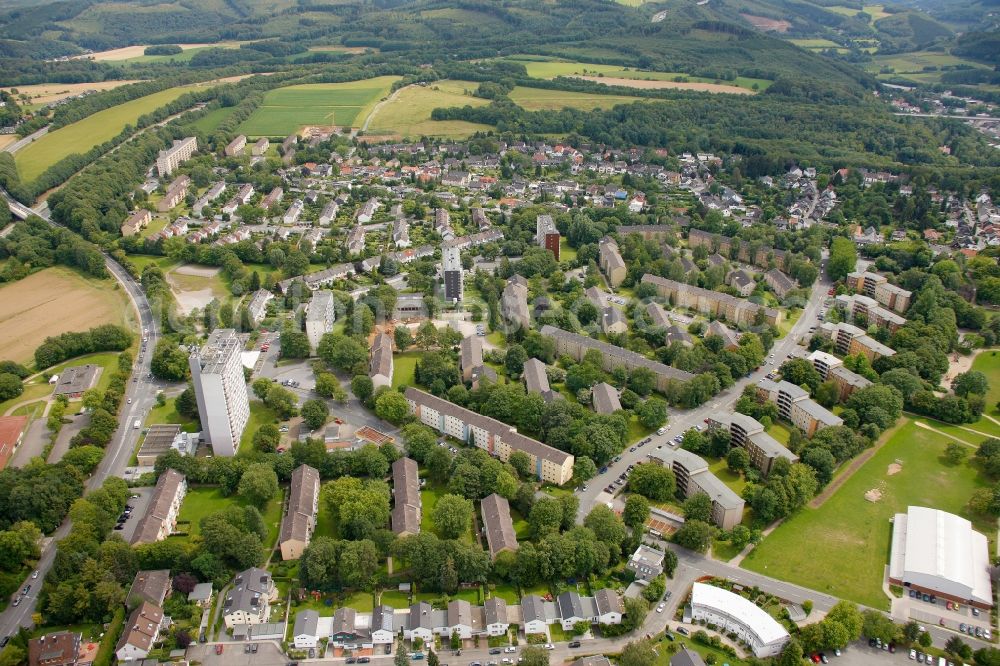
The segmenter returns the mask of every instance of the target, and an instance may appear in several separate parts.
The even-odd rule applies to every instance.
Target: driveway
[[[50,437],[50,432],[47,427],[45,418],[37,418],[30,423],[26,432],[21,445],[16,452],[11,462],[12,466],[20,468],[25,466],[35,457],[42,456],[46,445]]]
[[[73,437],[83,429],[89,425],[91,418],[90,413],[85,414],[75,414],[70,417],[71,421],[63,425],[58,435],[55,443],[49,454],[47,462],[51,464],[59,462],[70,447],[70,443]]]

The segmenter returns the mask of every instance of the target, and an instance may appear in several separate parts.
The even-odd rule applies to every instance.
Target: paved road
[[[143,420],[155,403],[156,386],[147,379],[150,369],[151,356],[160,332],[160,324],[139,284],[114,260],[105,256],[107,269],[125,290],[139,316],[142,329],[148,331],[147,352],[134,364],[132,377],[126,388],[125,398],[119,412],[119,428],[106,448],[103,460],[86,484],[88,490],[96,489],[110,476],[121,476],[138,441],[141,430],[132,427],[135,420]],[[25,581],[22,585],[32,582],[32,592],[16,607],[10,606],[0,614],[0,636],[10,635],[20,626],[32,627],[31,615],[34,611],[38,592],[45,576],[51,567],[56,553],[56,542],[68,534],[71,525],[67,519],[45,543],[38,565],[39,579]],[[15,201],[1,189],[0,194],[7,202],[14,215],[22,219],[36,213],[52,225],[47,210],[35,211]]]
[[[12,154],[31,143],[32,142],[48,133],[49,129],[48,127],[44,127],[14,143],[7,146],[3,149],[4,151]]]

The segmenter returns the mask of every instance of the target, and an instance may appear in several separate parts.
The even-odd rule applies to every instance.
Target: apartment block
[[[339,211],[339,204],[335,201],[331,201],[325,205],[318,218],[319,224],[323,226],[329,226],[336,218]]]
[[[481,500],[481,507],[482,523],[486,532],[488,547],[491,558],[495,559],[500,552],[515,552],[518,548],[518,543],[513,524],[507,499],[494,493]]]
[[[404,457],[396,460],[392,465],[391,470],[393,482],[393,507],[391,515],[391,521],[392,531],[399,536],[409,536],[419,533],[422,514],[422,500],[419,489],[419,476],[418,465],[413,459]]]
[[[373,340],[370,352],[369,369],[369,374],[375,388],[384,387],[391,387],[393,375],[392,336],[384,332],[377,332]]]
[[[247,204],[254,193],[254,188],[252,184],[246,183],[241,185],[237,192],[222,208],[222,212],[231,215],[236,211],[239,206]]]
[[[161,212],[166,212],[175,208],[178,204],[182,202],[187,194],[191,181],[187,175],[182,175],[173,181],[168,187],[163,197],[157,204],[157,210]]]
[[[807,358],[812,364],[814,368],[820,375],[821,379],[826,380],[831,369],[842,366],[843,362],[834,355],[818,350],[814,350]]]
[[[182,474],[172,469],[167,469],[159,477],[145,514],[137,526],[131,540],[132,545],[153,543],[164,539],[173,532],[187,488],[186,477]]]
[[[911,292],[890,283],[887,277],[879,274],[865,271],[866,272],[851,272],[846,279],[846,284],[851,290],[875,299],[881,305],[891,309],[898,313],[904,313],[910,305],[912,296]]]
[[[574,456],[520,434],[511,426],[492,418],[484,416],[412,387],[408,387],[405,392],[411,411],[419,421],[443,433],[483,449],[506,463],[513,451],[521,451],[529,455],[537,479],[560,485],[568,482],[572,476]]]
[[[558,392],[551,389],[548,380],[545,364],[536,358],[529,358],[524,364],[524,368],[522,374],[522,380],[525,386],[526,391],[530,393],[538,393],[546,403],[561,395]]]
[[[805,433],[807,437],[812,437],[817,431],[826,427],[843,425],[843,420],[811,399],[806,390],[785,380],[778,382],[766,379],[761,379],[757,386],[758,397],[773,402],[777,405],[779,416],[783,419],[793,424]]]
[[[170,148],[160,151],[157,156],[156,165],[157,171],[160,177],[166,177],[171,175],[177,168],[191,157],[197,149],[197,138],[193,136],[178,140],[174,140]]]
[[[837,352],[842,355],[863,354],[871,363],[883,356],[891,356],[895,354],[894,350],[871,337],[865,331],[854,325],[844,322],[836,323],[824,322],[817,331],[821,335],[833,341]]]
[[[549,325],[545,325],[541,331],[542,336],[555,341],[557,355],[568,354],[578,362],[582,360],[588,350],[594,349],[601,352],[603,369],[610,372],[619,367],[623,367],[629,371],[639,367],[649,369],[656,377],[657,390],[664,393],[671,382],[685,382],[695,378],[692,374],[650,359],[638,353]]]
[[[775,325],[780,321],[781,313],[777,309],[764,307],[727,294],[690,285],[650,274],[645,274],[640,281],[655,287],[659,296],[669,299],[674,306],[692,309],[706,315],[722,318],[738,326],[747,327],[755,324],[759,315],[766,324]]]
[[[204,207],[219,197],[225,189],[226,185],[224,181],[218,181],[213,184],[195,203],[192,207],[192,211],[195,216],[201,217]]]
[[[315,468],[303,464],[294,470],[291,476],[289,496],[286,510],[281,523],[278,541],[283,560],[292,560],[300,558],[304,550],[309,544],[316,525],[320,486],[320,474]]]
[[[539,215],[536,220],[536,233],[535,238],[536,242],[539,246],[549,250],[554,256],[557,262],[560,258],[560,242],[561,236],[555,225],[554,221],[550,215]]]
[[[836,297],[836,307],[853,319],[863,318],[869,326],[884,327],[891,332],[895,332],[906,323],[906,319],[899,315],[885,308],[881,307],[875,299],[859,294],[852,295],[840,295]]]
[[[305,326],[310,345],[311,353],[315,354],[319,343],[323,335],[331,331],[336,318],[335,301],[333,292],[328,290],[318,290],[313,293],[312,298],[307,308]]]
[[[244,135],[240,135],[235,138],[225,147],[224,152],[225,155],[230,157],[242,155],[247,142],[247,137]]]
[[[737,412],[721,412],[709,416],[709,428],[718,428],[729,432],[731,444],[745,449],[749,455],[752,465],[765,475],[769,474],[775,461],[779,458],[783,458],[791,462],[797,462],[799,458],[765,431],[764,426],[751,417]]]
[[[143,209],[138,209],[131,214],[121,226],[121,234],[125,237],[133,236],[137,234],[151,222],[152,216],[149,210]]]
[[[844,401],[855,391],[871,386],[873,382],[841,365],[830,369],[827,379],[835,383],[838,389],[838,401]]]
[[[464,292],[463,284],[464,278],[464,273],[461,262],[460,250],[456,247],[442,247],[442,272],[444,283],[444,294],[445,300],[449,302],[458,303],[462,301]]]
[[[741,522],[745,503],[743,499],[710,471],[707,462],[698,456],[683,449],[662,448],[649,455],[649,459],[671,469],[676,477],[677,487],[685,499],[700,492],[708,495],[712,501],[712,522],[722,529],[728,530]]]
[[[527,280],[519,275],[514,275],[508,280],[501,297],[501,315],[508,325],[515,328],[529,329],[531,325],[528,303],[528,293]]]
[[[612,288],[618,287],[624,280],[627,274],[626,265],[620,253],[617,243],[611,237],[603,237],[599,243],[599,260],[600,266]]]
[[[772,264],[780,270],[787,270],[789,255],[786,251],[696,229],[690,229],[688,237],[688,244],[690,248],[705,247],[711,252],[718,252],[726,257],[731,258],[763,268],[770,268]]]
[[[798,286],[794,280],[781,271],[776,268],[767,271],[764,275],[765,282],[779,299],[784,299],[788,293]]]
[[[258,326],[265,317],[267,313],[267,305],[274,297],[272,292],[262,289],[260,289],[253,294],[247,307],[247,311],[251,322],[254,327]]]
[[[259,205],[265,210],[269,210],[274,205],[281,201],[284,193],[282,187],[275,187],[262,199]]]
[[[619,226],[616,231],[620,235],[637,234],[642,236],[644,240],[666,241],[669,237],[676,235],[677,230],[675,227],[666,225],[627,225]]]
[[[300,199],[296,199],[288,208],[282,218],[282,222],[285,224],[295,224],[299,219],[304,209],[304,202]]]
[[[270,143],[268,138],[264,137],[258,139],[251,148],[251,154],[255,156],[261,156],[269,150]]]
[[[239,447],[241,438],[249,418],[249,399],[241,358],[243,343],[234,329],[216,329],[210,336],[205,346],[189,358],[192,380],[198,405],[203,436],[211,446],[215,455],[234,456]]]

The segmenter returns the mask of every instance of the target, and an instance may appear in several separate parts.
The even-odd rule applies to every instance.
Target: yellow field
[[[403,137],[441,136],[458,138],[468,136],[480,130],[490,130],[489,126],[462,121],[434,121],[430,119],[433,108],[471,105],[477,107],[489,104],[488,100],[471,96],[478,84],[473,82],[444,80],[435,82],[428,86],[409,86],[398,91],[387,101],[377,106],[369,117],[368,133],[375,135],[397,135]]]
[[[510,94],[510,99],[523,108],[530,111],[553,110],[561,110],[565,108],[571,108],[589,111],[598,108],[607,110],[618,104],[625,104],[640,101],[640,98],[625,96],[570,92],[558,90],[550,90],[517,86]]]
[[[0,347],[3,358],[30,363],[35,349],[47,337],[71,331],[83,331],[103,323],[123,324],[135,327],[135,316],[129,300],[114,279],[99,280],[82,277],[79,273],[65,267],[52,267],[35,273],[20,281],[0,286]]]
[[[190,90],[186,87],[175,87],[121,104],[99,112],[49,133],[17,152],[15,159],[22,181],[31,182],[48,168],[60,160],[74,153],[84,153],[93,147],[110,139],[120,133],[126,124],[134,124],[139,117],[169,103]]]
[[[62,83],[41,84],[10,87],[2,89],[10,94],[15,91],[20,95],[26,95],[30,98],[28,103],[43,105],[74,95],[91,90],[103,91],[138,82],[138,80],[121,80],[119,81],[110,81],[66,84]]]
[[[144,56],[144,52],[148,45],[134,45],[126,47],[88,54],[80,56],[76,56],[76,59],[92,59],[96,61],[120,61]],[[186,50],[210,47],[221,48],[231,48],[238,47],[241,42],[220,42],[215,44],[204,43],[192,44],[178,44],[182,50]]]
[[[18,135],[14,134],[5,134],[0,136],[0,150],[2,150],[11,144],[16,143],[19,139]]]
[[[693,83],[710,84],[707,87],[697,89],[712,90],[715,85],[737,86],[751,90],[765,90],[773,82],[765,79],[738,77],[732,81],[717,81],[707,78],[694,76],[679,72],[663,72],[638,70],[620,66],[560,60],[537,60],[529,56],[511,56],[508,60],[516,62],[525,66],[528,76],[533,78],[550,79],[561,76],[570,77],[611,77],[615,79],[627,79],[641,81],[673,81],[680,78],[687,84]],[[718,92],[726,92],[726,90],[714,90]],[[641,83],[634,87],[642,87]]]

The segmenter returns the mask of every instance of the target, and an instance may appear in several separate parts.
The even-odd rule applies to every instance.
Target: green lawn
[[[241,438],[240,449],[239,454],[246,454],[252,451],[253,447],[253,436],[260,427],[268,423],[275,423],[279,422],[278,416],[274,411],[267,407],[262,402],[255,400],[251,400],[250,405],[250,415],[245,429]]]
[[[422,356],[422,352],[404,352],[393,355],[393,375],[392,388],[397,389],[408,386],[413,386],[416,384],[415,377],[415,366],[419,358]]]
[[[127,124],[135,124],[139,117],[173,101],[191,89],[186,87],[174,87],[103,110],[81,120],[51,132],[17,152],[15,159],[22,182],[32,182],[49,167],[71,154],[84,153],[93,147],[112,138],[121,132]]]
[[[775,422],[767,429],[767,433],[769,434],[780,443],[787,446],[789,442],[791,433],[790,429],[786,424]]]
[[[51,394],[53,387],[43,381],[39,380],[35,383],[29,383],[24,385],[24,389],[21,395],[0,403],[0,415],[6,415],[9,410],[15,405],[29,401],[34,401],[46,398]]]
[[[428,481],[426,485],[421,491],[422,511],[421,530],[434,533],[441,537],[442,535],[438,533],[432,518],[433,510],[439,499],[449,493],[445,487],[435,485]],[[471,522],[469,528],[461,538],[465,542],[472,543],[474,539]]]
[[[210,110],[205,116],[192,123],[196,129],[207,134],[212,132],[235,111],[235,106]]]
[[[360,124],[378,100],[388,95],[391,85],[398,77],[385,76],[366,80],[341,83],[302,84],[275,89],[266,93],[263,103],[239,128],[249,136],[286,136],[296,132],[305,126],[350,126]]]
[[[361,591],[357,591],[349,595],[340,601],[340,605],[353,608],[360,612],[371,612],[374,607],[374,596],[370,593]]]
[[[572,264],[576,261],[578,252],[576,248],[569,246],[568,241],[565,237],[560,239],[560,262],[567,262]]]
[[[746,480],[739,474],[728,470],[727,461],[723,458],[710,463],[708,469],[740,496],[746,485]]]
[[[989,390],[986,396],[986,402],[988,413],[995,416],[1000,416],[1000,412],[996,407],[998,402],[1000,402],[1000,350],[990,350],[979,353],[973,361],[972,368],[973,369],[984,373],[989,381]]]
[[[147,417],[145,424],[147,426],[155,424],[180,424],[184,432],[198,432],[199,422],[195,419],[190,419],[179,414],[176,409],[176,398],[168,398],[163,406],[156,406],[151,409]]]
[[[631,445],[651,434],[656,431],[654,429],[648,428],[640,423],[637,417],[633,415],[629,419],[628,425],[627,444]]]
[[[380,597],[381,604],[389,606],[393,608],[405,608],[410,605],[409,594],[394,589],[381,592]]]
[[[509,604],[515,605],[520,603],[520,598],[515,587],[509,584],[496,584],[492,590],[492,596],[500,598],[504,600]]]
[[[156,265],[165,273],[181,264],[179,262],[165,256],[145,255],[128,255],[129,261],[133,263],[140,273],[140,275],[147,265]]]
[[[973,520],[975,527],[994,541],[995,532],[989,521],[968,514],[966,504],[974,490],[992,485],[971,463],[948,467],[942,460],[945,447],[951,440],[907,422],[827,501],[817,509],[803,509],[782,524],[744,559],[742,567],[878,608],[885,608],[887,600],[881,590],[883,571],[888,559],[891,531],[890,518],[912,505],[927,506],[951,512]],[[881,490],[882,499],[871,503],[863,496],[871,489]],[[887,467],[898,460],[903,469],[890,477]]]
[[[655,645],[657,656],[654,666],[669,666],[671,656],[683,646],[699,654],[707,663],[724,664],[731,666],[745,666],[746,661],[734,658],[719,650],[701,645],[687,637],[674,633],[675,640],[671,642],[662,637]],[[707,661],[713,657],[715,661]]]
[[[219,487],[213,486],[198,486],[189,489],[183,501],[179,516],[179,522],[190,522],[189,536],[193,537],[198,535],[200,531],[200,520],[209,514],[217,512],[231,505],[245,506],[250,504],[236,495],[225,496]],[[283,505],[282,497],[278,496],[271,500],[261,511],[264,522],[268,529],[268,539],[264,546],[269,550],[274,547],[277,540]]]

